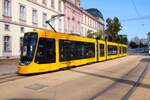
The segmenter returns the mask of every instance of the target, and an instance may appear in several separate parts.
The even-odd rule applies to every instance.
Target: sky
[[[122,27],[122,31],[119,32],[119,34],[125,34],[127,35],[129,40],[130,40],[137,36],[140,38],[147,38],[147,33],[150,32],[150,5],[150,0],[81,0],[81,7],[83,7],[85,9],[92,8],[96,8],[100,10],[103,15],[103,16],[105,20],[109,17],[111,18],[118,17],[120,20]],[[126,21],[127,19],[136,18],[142,18],[148,17],[149,17],[149,18],[141,20],[138,20]]]

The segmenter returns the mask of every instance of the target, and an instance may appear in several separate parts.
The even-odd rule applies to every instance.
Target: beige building
[[[18,0],[0,0],[0,58],[15,57],[19,57],[23,38],[24,33],[27,32],[31,31],[34,29],[44,29],[51,30],[51,29],[45,22],[46,20],[51,19],[53,15],[64,14],[67,16],[63,17],[62,17],[51,22],[52,26],[59,32],[65,33],[69,32],[66,30],[72,29],[72,32],[77,32],[86,37],[89,31],[95,32],[99,31],[103,32],[104,28],[104,21],[102,16],[100,12],[98,12],[98,16],[96,16],[89,12],[93,12],[93,11],[81,9],[80,6],[80,0],[73,0],[69,2],[69,0]],[[66,25],[68,19],[70,19],[73,21],[67,23],[70,23]],[[79,5],[77,6],[73,5],[75,4]]]
[[[46,20],[51,18],[53,16],[51,15],[63,14],[64,12],[64,5],[62,0],[0,0],[0,58],[13,57],[17,57],[20,55],[20,51],[22,40],[22,38],[25,32],[31,31],[34,29],[49,29],[49,26],[45,24],[45,22]],[[55,28],[56,30],[60,32],[64,32],[64,18],[62,17],[57,20],[53,21],[52,24]]]
[[[104,31],[104,20],[102,15],[97,15],[99,14],[93,15],[93,14],[88,11],[90,10],[86,10],[82,9],[82,16],[81,21],[82,19],[81,23],[81,27],[82,33],[84,36],[87,36],[88,32],[90,32],[94,33],[99,31],[103,33]],[[91,12],[94,12],[95,10],[95,9],[91,9],[94,10],[94,11]],[[100,13],[101,14],[99,11],[97,12]],[[96,10],[97,11],[97,8]]]

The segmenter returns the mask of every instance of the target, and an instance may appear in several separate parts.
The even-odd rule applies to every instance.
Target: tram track
[[[129,90],[125,93],[124,94],[121,98],[121,100],[126,100],[133,94],[136,89],[141,83],[145,76],[149,68],[148,67],[149,63],[148,60],[150,60],[149,58],[144,58],[146,59],[143,59],[139,62],[141,63],[139,63],[124,75],[119,79],[127,79],[125,80],[131,79],[133,81],[131,89],[130,87]],[[102,95],[107,95],[107,92],[109,92],[113,93],[113,89],[117,87],[116,86],[121,82],[119,81],[117,82],[115,82],[111,84],[107,87],[101,91],[97,92],[94,96],[90,97],[89,100],[94,100],[98,98],[99,97],[104,96]],[[135,78],[137,77],[132,77],[133,72],[134,73],[138,73],[139,72],[140,74],[140,70],[142,70],[141,73],[137,79]],[[120,86],[118,87],[116,88],[124,88]],[[144,67],[143,65],[144,63]]]
[[[141,86],[145,88],[149,88],[148,84],[144,84],[141,83],[147,73],[147,72],[149,69],[149,64],[150,58],[148,57],[144,57],[138,62],[137,62],[135,66],[131,65],[130,65],[132,62],[136,63],[133,60],[129,61],[123,63],[123,66],[119,66],[119,64],[116,64],[118,65],[114,67],[110,67],[112,68],[108,70],[102,69],[102,70],[98,68],[89,68],[89,69],[101,72],[104,72],[104,76],[103,74],[97,74],[90,72],[82,71],[73,69],[69,70],[75,72],[92,76],[101,78],[113,80],[114,82],[110,84],[106,87],[103,89],[99,91],[99,90],[87,99],[90,100],[95,100],[95,99],[99,100],[104,97],[105,98],[106,96],[111,97],[112,95],[116,95],[116,94],[113,93],[118,93],[120,94],[116,96],[119,98],[123,100],[126,100],[133,94],[137,87]],[[120,76],[120,78],[116,78],[111,76],[105,75],[107,73],[113,74],[117,75],[116,74]],[[126,90],[121,91],[119,90],[123,88]],[[123,71],[124,70],[126,71]],[[121,92],[118,92],[119,91]]]
[[[26,96],[29,98],[35,97],[39,98],[60,99],[65,100],[72,99],[77,100],[81,99],[86,100],[104,100],[108,99],[117,100],[127,100],[131,98],[137,98],[137,99],[141,96],[142,100],[144,98],[150,97],[149,96],[148,92],[150,88],[150,84],[145,79],[146,77],[149,73],[150,68],[149,64],[150,58],[143,56],[145,57],[133,58],[119,61],[115,63],[110,61],[108,65],[107,63],[101,65],[99,64],[78,68],[73,68],[64,72],[60,72],[49,76],[45,75],[39,78],[35,79],[34,83],[30,83],[26,84],[26,82],[29,82],[34,80],[31,79],[27,81],[23,84],[20,82],[21,85],[19,91],[15,91],[16,97],[16,99],[22,99],[19,97],[23,97],[26,98]],[[14,74],[9,74],[1,76],[0,77],[0,81],[3,79],[9,79],[4,81],[8,82],[9,83],[0,84],[1,88],[3,85],[6,86],[2,89],[8,91],[11,88],[7,85],[9,84],[12,85],[16,85],[15,81],[13,80],[17,80],[17,76]],[[4,95],[2,91],[1,95],[7,96],[11,94],[13,94],[8,98],[13,98],[14,96],[14,91],[13,91],[16,87],[13,86],[11,91],[7,92],[8,93]],[[26,93],[24,92],[24,88],[26,89]],[[141,92],[145,92],[142,95]],[[9,82],[7,81],[12,81],[13,82]],[[117,63],[120,62],[122,63]],[[36,92],[37,94],[34,93]]]
[[[149,63],[148,61],[144,69],[140,75],[137,80],[134,84],[132,88],[130,88],[130,90],[123,96],[121,100],[128,100],[130,96],[134,93],[137,88],[143,80],[145,76],[146,75],[148,70],[149,70],[149,66],[148,68],[149,64]]]
[[[5,83],[10,81],[14,81],[25,77],[26,76],[21,76],[16,73],[6,73],[8,74],[4,74],[0,75],[0,84]]]
[[[90,67],[88,69],[97,71],[98,70],[99,71],[108,73],[113,74],[122,75],[123,73],[117,71],[123,70],[121,69],[129,67],[127,66],[121,66],[120,68],[120,64],[125,65],[133,62],[133,60],[129,60],[131,61],[122,62],[112,66],[111,67],[108,71],[108,69],[101,69]],[[136,77],[136,75],[132,75],[132,77]]]

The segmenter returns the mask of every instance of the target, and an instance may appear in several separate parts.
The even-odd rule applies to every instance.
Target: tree
[[[92,30],[88,30],[87,33],[87,37],[89,38],[93,38],[93,31]]]
[[[113,20],[110,18],[109,17],[106,21],[107,25],[106,26],[106,31],[105,32],[107,33],[107,37],[105,37],[109,40],[108,41],[114,42],[118,42],[118,40],[120,37],[118,35],[119,30],[120,31],[122,27],[120,22],[118,18],[116,16]]]
[[[122,43],[123,37],[121,35],[117,35],[117,41],[118,43]]]
[[[98,32],[88,33],[87,37],[89,38],[93,38],[102,39],[103,34],[99,31]]]
[[[94,38],[94,34],[92,33],[90,33],[86,35],[88,36],[86,37],[90,38]]]
[[[124,44],[128,45],[128,41],[127,37],[123,37],[122,42],[122,44]]]
[[[138,48],[138,45],[133,41],[132,40],[129,44],[130,47],[133,48]]]
[[[94,34],[97,34],[97,38],[100,39],[102,39],[103,34],[100,32],[98,32]]]
[[[120,22],[118,18],[116,16],[113,20],[114,24],[113,22],[113,30],[115,34],[119,34],[118,33],[121,29],[122,27]]]
[[[117,38],[117,42],[120,43],[128,45],[128,40],[126,35],[118,35]]]

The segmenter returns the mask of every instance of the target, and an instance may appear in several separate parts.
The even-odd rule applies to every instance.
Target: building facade
[[[53,15],[65,14],[65,16],[57,19],[56,20],[51,22],[52,26],[56,29],[57,32],[66,33],[74,33],[83,36],[87,36],[89,30],[93,32],[95,32],[99,31],[103,32],[104,28],[104,21],[102,17],[98,15],[98,17],[93,15],[89,12],[85,10],[80,7],[80,0],[1,0],[0,3],[0,59],[2,58],[6,58],[11,57],[11,58],[15,57],[19,57],[21,49],[23,38],[24,33],[27,32],[31,31],[34,29],[41,29],[52,30],[45,22],[46,20],[51,19]]]
[[[76,33],[81,35],[81,18],[82,14],[81,16],[80,4],[80,0],[64,0],[64,8],[65,18],[64,22],[65,20],[64,27],[65,25],[64,30],[65,28],[65,33]]]
[[[97,16],[95,16],[91,14],[91,13],[86,10],[82,9],[82,15],[81,28],[83,36],[87,36],[88,33],[94,33],[100,31],[98,32],[104,33],[104,20],[102,16],[103,15]]]
[[[73,33],[77,34],[81,36],[87,36],[87,35],[89,31],[95,33],[93,32],[97,32],[99,31],[103,33],[104,33],[104,20],[102,15],[101,12],[96,9],[91,9],[93,10],[95,10],[91,12],[97,11],[96,14],[96,16],[91,13],[87,10],[82,9],[80,6],[80,0],[64,0],[64,10],[65,18],[64,27],[65,33]],[[97,12],[99,13],[101,14],[97,14]]]
[[[45,24],[45,21],[51,18],[53,15],[64,14],[64,5],[62,0],[1,0],[0,3],[0,58],[13,57],[18,57],[20,54],[20,49],[22,44],[23,36],[25,32],[31,31],[34,29],[48,29],[49,31],[49,26]],[[64,32],[64,18],[62,17],[57,20],[53,21],[52,24],[55,28],[56,30],[60,32]]]

